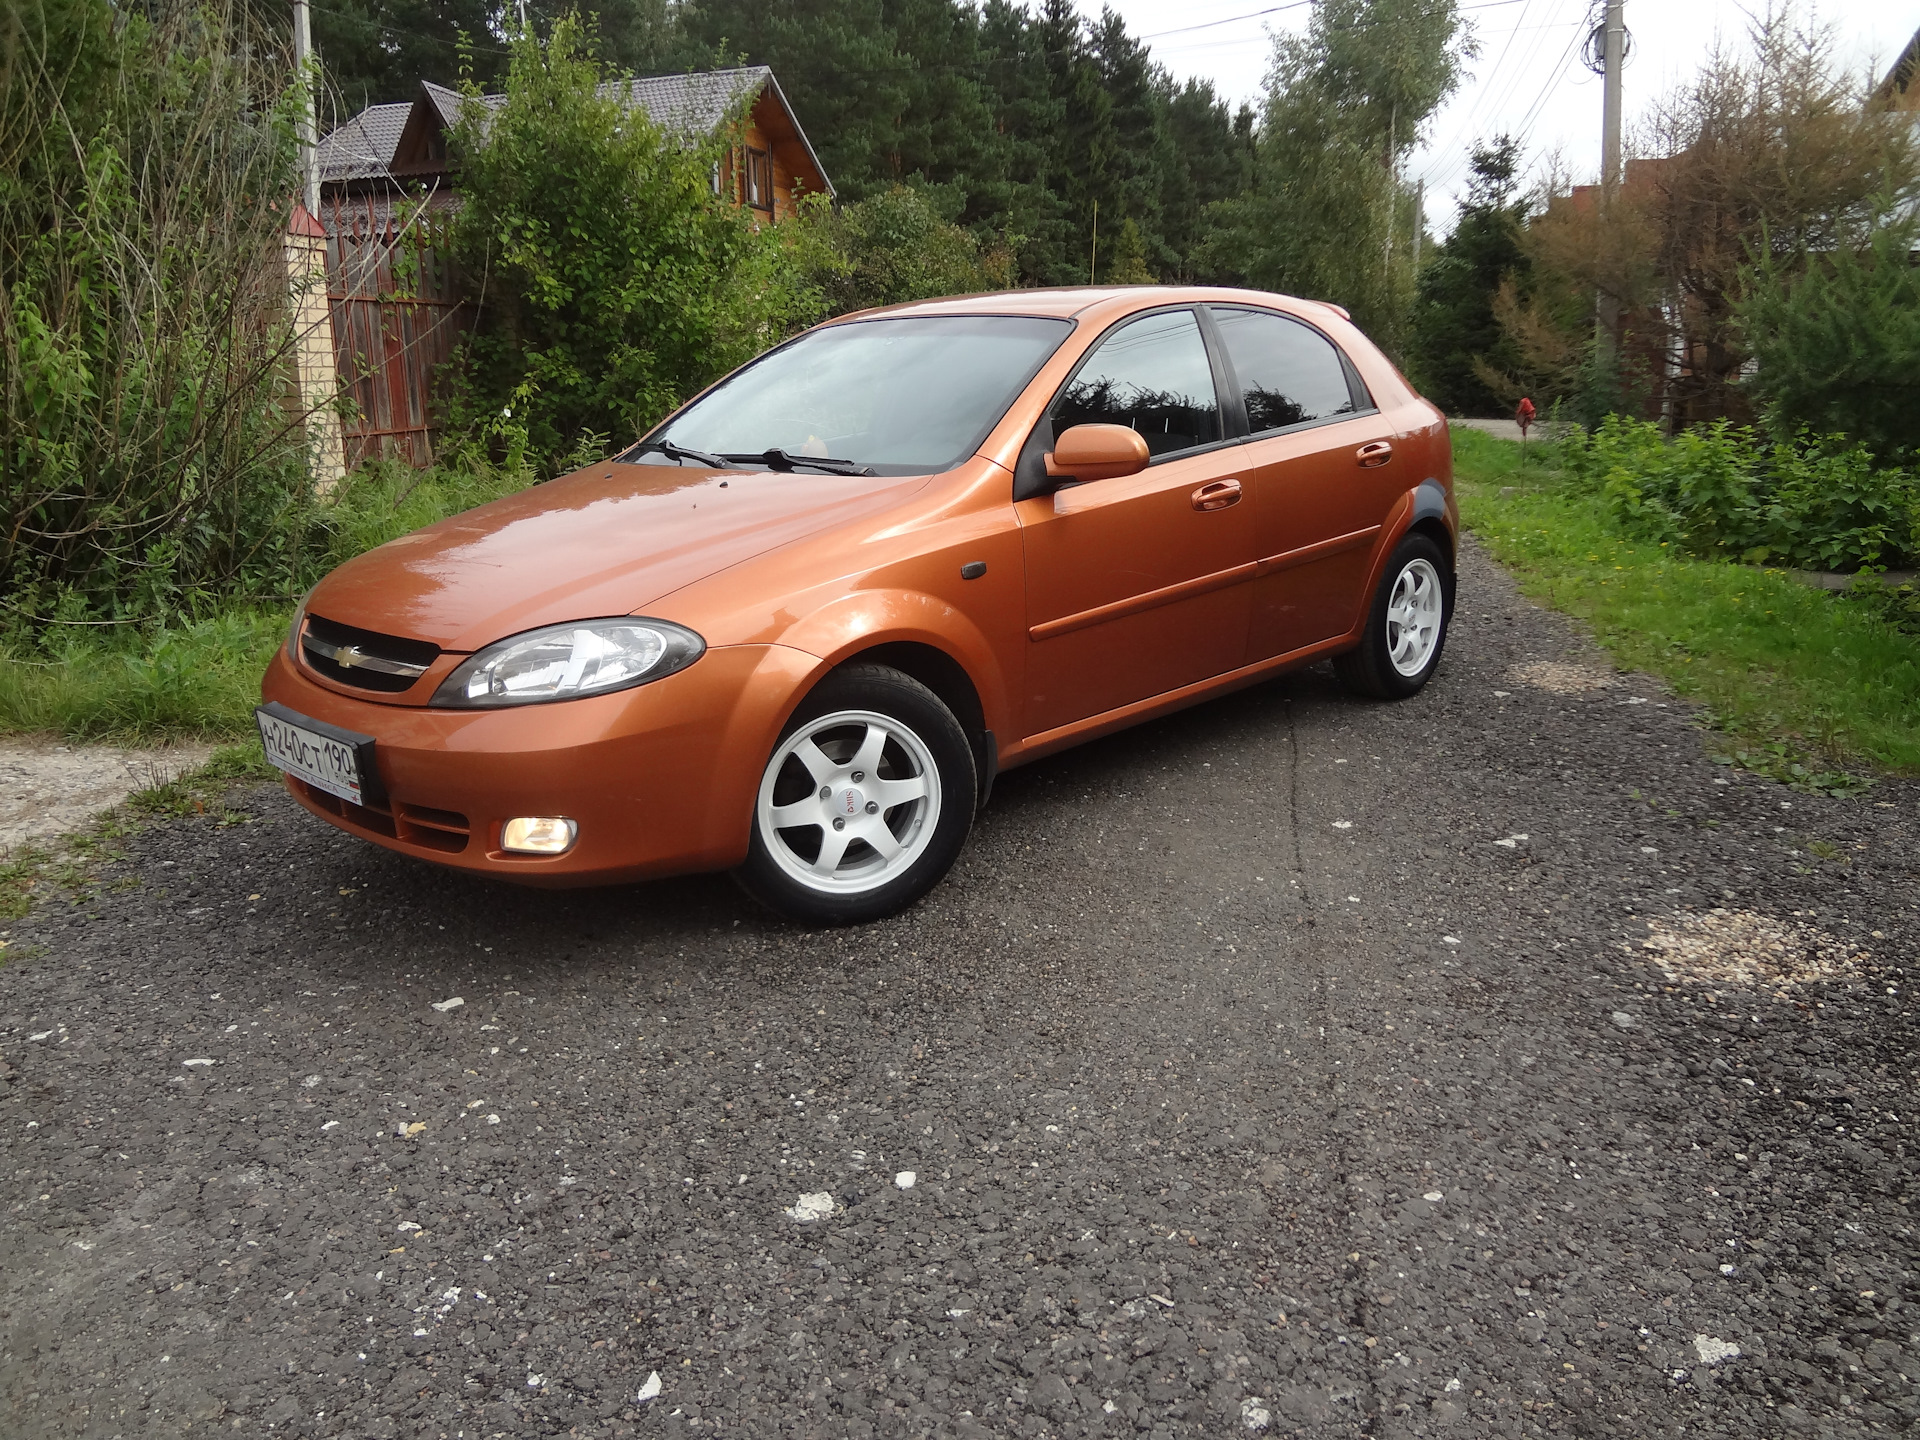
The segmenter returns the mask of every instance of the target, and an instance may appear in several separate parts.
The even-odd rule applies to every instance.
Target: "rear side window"
[[[1333,344],[1309,327],[1274,313],[1216,307],[1211,311],[1245,400],[1249,432],[1255,434],[1356,412],[1345,366]]]
[[[1185,310],[1151,315],[1125,324],[1102,341],[1049,411],[1056,437],[1070,427],[1081,423],[1109,423],[1131,427],[1145,439],[1151,456],[1157,456],[1216,442],[1222,438],[1220,408],[1205,344],[1195,315]]]

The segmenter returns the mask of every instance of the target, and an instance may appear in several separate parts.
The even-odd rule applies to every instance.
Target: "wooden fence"
[[[355,405],[342,426],[348,468],[370,457],[403,457],[417,468],[433,463],[435,438],[444,423],[439,374],[472,318],[449,255],[431,240],[429,227],[407,221],[387,197],[335,197],[323,201],[321,218],[327,232],[328,293],[338,373]]]

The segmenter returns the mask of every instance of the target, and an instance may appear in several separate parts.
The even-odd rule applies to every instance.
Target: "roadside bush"
[[[503,105],[466,104],[449,140],[459,163],[463,203],[451,226],[454,252],[478,291],[478,326],[464,345],[452,417],[470,436],[494,439],[493,450],[555,474],[564,457],[630,441],[696,389],[819,314],[820,296],[795,274],[789,248],[715,193],[712,176],[726,137],[698,141],[665,133],[604,85],[616,78],[594,58],[592,35],[576,16],[568,15],[544,41],[523,30],[514,40]]]
[[[897,185],[857,203],[836,208],[821,195],[802,201],[802,223],[791,238],[801,268],[818,290],[830,315],[930,298],[1012,288],[1015,268],[1010,250],[984,250],[974,236],[953,221],[954,196],[943,206],[941,192]]]
[[[0,537],[0,619],[33,628],[59,621],[159,620],[199,612],[221,593],[286,590],[310,501],[296,402],[284,368],[291,346],[282,238],[294,193],[296,85],[280,32],[266,30],[238,0],[24,0],[0,24]]]
[[[1839,571],[1892,563],[1920,553],[1920,477],[1907,470],[1877,465],[1868,449],[1841,436],[1817,436],[1806,430],[1783,440],[1721,421],[1665,439],[1656,425],[1614,414],[1591,433],[1576,431],[1561,444],[1561,460],[1570,477],[1603,496],[1621,528],[1633,536],[1671,545],[1697,556]]]

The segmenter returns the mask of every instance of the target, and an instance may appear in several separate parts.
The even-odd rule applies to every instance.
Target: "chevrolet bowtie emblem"
[[[357,646],[346,646],[336,650],[334,657],[335,663],[342,668],[352,668],[364,658],[363,654]]]

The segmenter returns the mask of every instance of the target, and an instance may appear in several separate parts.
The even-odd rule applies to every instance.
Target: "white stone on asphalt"
[[[183,1067],[190,1067],[201,1068],[210,1067],[215,1063],[213,1059],[201,1057],[187,1059],[182,1061]]]
[[[637,1392],[636,1399],[637,1404],[649,1402],[658,1397],[662,1391],[662,1381],[657,1371],[652,1371]]]
[[[1254,1396],[1244,1400],[1241,1407],[1241,1420],[1246,1429],[1258,1432],[1264,1432],[1270,1428],[1272,1421],[1272,1414],[1263,1397]]]
[[[917,1179],[916,1171],[904,1170],[895,1174],[894,1181],[895,1186],[902,1190],[908,1190],[914,1187]]]
[[[1702,1363],[1711,1366],[1740,1356],[1742,1352],[1738,1344],[1698,1333],[1694,1338],[1694,1347]]]
[[[806,1223],[825,1218],[833,1214],[837,1207],[833,1196],[825,1191],[800,1195],[795,1205],[784,1212],[797,1222]]]
[[[1427,1192],[1423,1195],[1423,1199],[1431,1203],[1438,1203],[1444,1200],[1444,1192],[1436,1190]]]
[[[443,1014],[464,1006],[465,1002],[463,998],[457,996],[438,1002],[432,1002],[430,1007]]]

